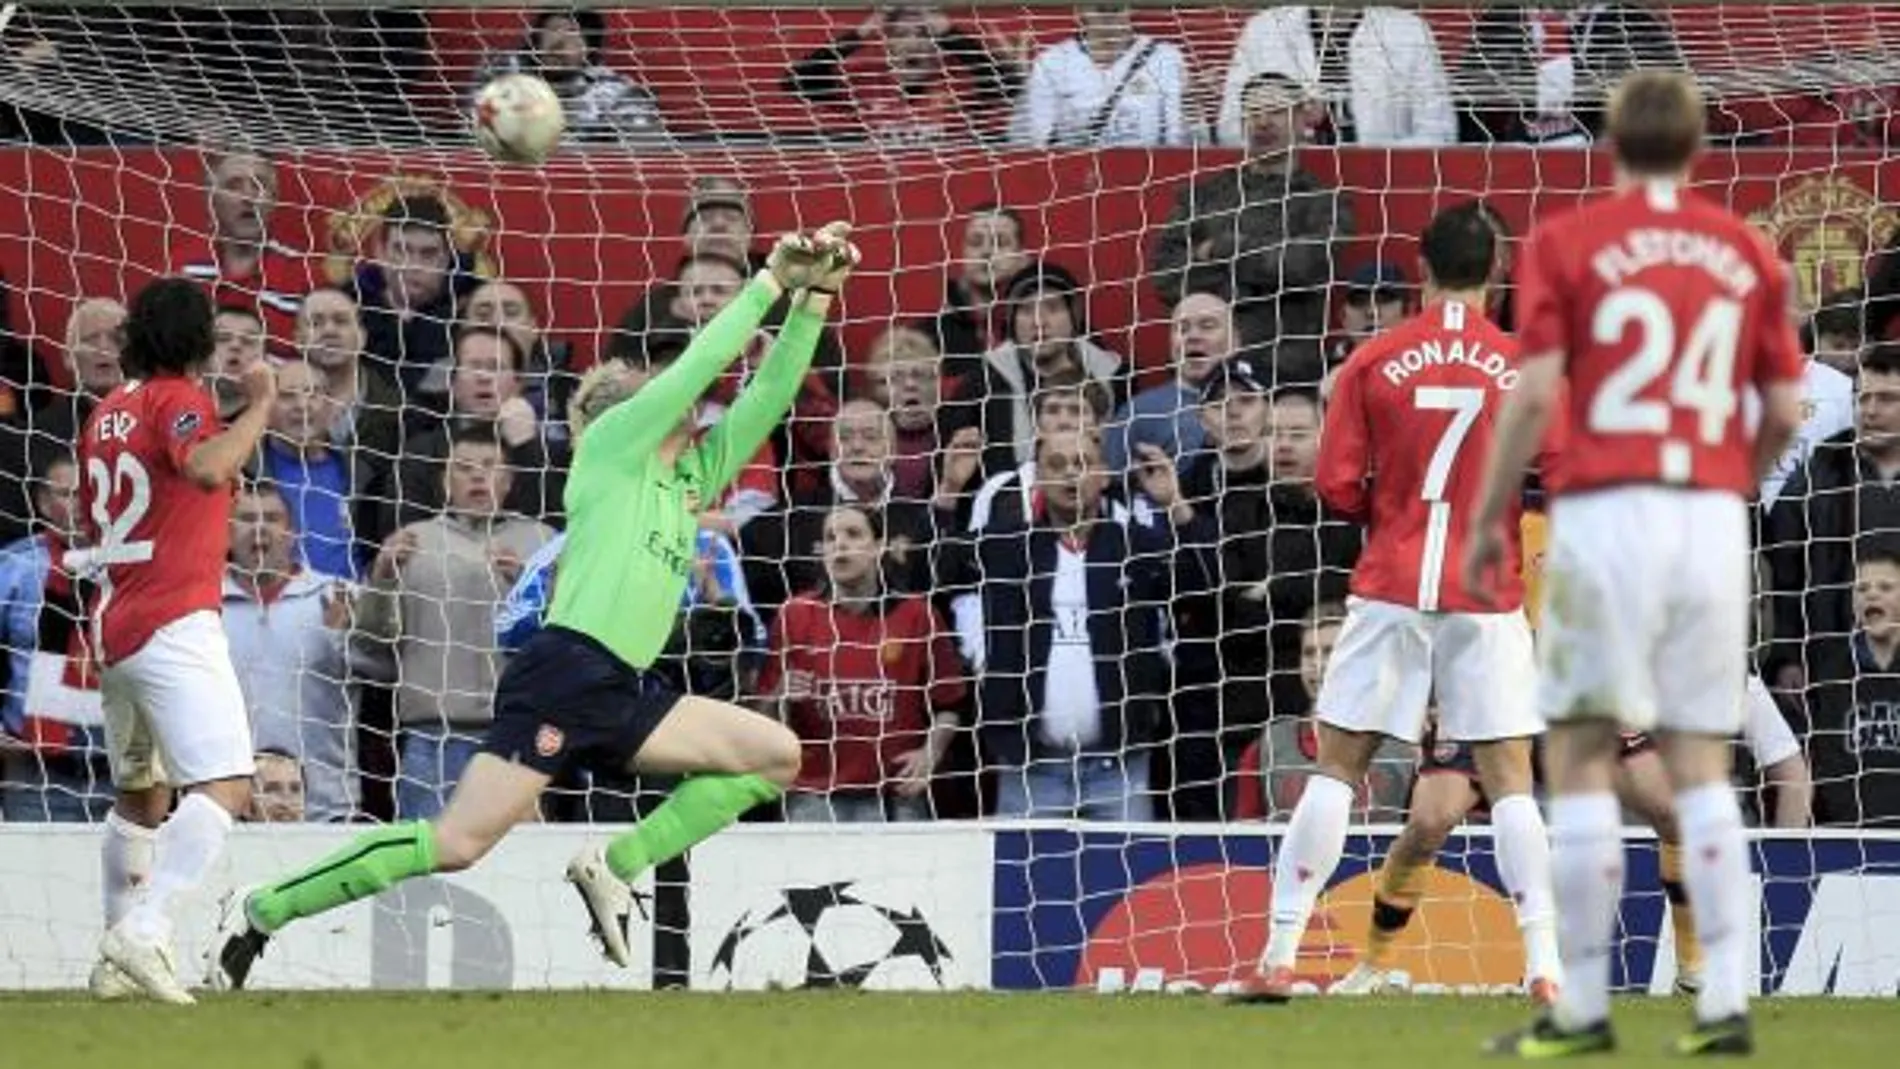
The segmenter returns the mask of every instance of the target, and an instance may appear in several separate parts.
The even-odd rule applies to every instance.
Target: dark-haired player
[[[126,318],[123,357],[129,378],[94,410],[78,446],[85,548],[68,555],[68,566],[94,576],[98,593],[90,612],[92,646],[102,665],[101,688],[110,764],[118,799],[107,821],[101,860],[107,929],[91,983],[103,998],[133,993],[134,988],[167,1002],[194,1001],[176,977],[171,948],[171,911],[178,897],[198,885],[220,855],[233,818],[248,812],[253,764],[249,720],[221,622],[222,585],[235,480],[262,435],[275,390],[272,367],[258,360],[240,376],[248,406],[227,429],[221,426],[216,402],[201,380],[215,349],[214,310],[204,290],[189,280],[169,278],[153,282],[135,296]],[[186,793],[167,820],[170,798],[156,763],[164,755],[163,779]]]
[[[1500,418],[1479,507],[1468,531],[1465,575],[1480,588],[1514,555],[1520,483],[1557,412],[1570,416],[1560,467],[1545,480],[1552,504],[1538,699],[1549,725],[1545,769],[1551,790],[1552,859],[1566,982],[1554,1008],[1529,1028],[1496,1040],[1494,1050],[1531,1059],[1611,1050],[1609,981],[1623,870],[1622,813],[1615,791],[1621,731],[1653,731],[1675,790],[1674,805],[1685,849],[1683,875],[1706,960],[1693,1030],[1677,1043],[1683,1054],[1741,1054],[1753,1049],[1747,1014],[1752,962],[1748,915],[1756,907],[1740,807],[1730,781],[1730,740],[1742,725],[1751,574],[1749,499],[1800,423],[1801,355],[1789,316],[1787,271],[1770,245],[1739,217],[1688,192],[1688,176],[1704,141],[1705,106],[1693,81],[1682,74],[1646,71],[1624,77],[1610,100],[1608,129],[1617,170],[1614,194],[1539,223],[1520,256],[1518,299],[1524,374]],[[1742,397],[1758,390],[1764,407],[1758,434],[1742,419]]]
[[[1426,301],[1422,311],[1356,349],[1339,375],[1321,438],[1315,489],[1330,508],[1368,525],[1366,548],[1354,570],[1347,618],[1317,702],[1319,771],[1307,782],[1275,861],[1269,941],[1260,966],[1235,996],[1239,1002],[1284,1002],[1291,995],[1294,962],[1315,902],[1338,864],[1350,820],[1353,792],[1385,737],[1416,745],[1435,694],[1444,735],[1472,743],[1494,814],[1499,869],[1525,930],[1533,993],[1548,1001],[1558,984],[1545,828],[1532,791],[1531,743],[1542,726],[1534,710],[1532,641],[1515,569],[1497,599],[1481,599],[1456,568],[1495,418],[1519,376],[1516,344],[1483,315],[1495,251],[1495,231],[1474,206],[1440,212],[1421,236]]]

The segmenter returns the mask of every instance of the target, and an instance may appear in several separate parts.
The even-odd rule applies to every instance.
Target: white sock
[[[1351,814],[1354,792],[1348,785],[1320,774],[1308,778],[1275,860],[1271,899],[1270,937],[1261,965],[1263,971],[1293,964],[1316,900],[1339,863]]]
[[[1556,897],[1558,938],[1564,975],[1556,1010],[1556,1023],[1566,1029],[1581,1029],[1608,1018],[1610,963],[1624,874],[1624,862],[1620,808],[1614,794],[1606,792],[1556,797],[1551,803],[1551,870]]]
[[[1512,897],[1525,946],[1527,977],[1561,982],[1562,972],[1556,937],[1549,835],[1536,802],[1527,794],[1503,797],[1490,806],[1497,866],[1505,888]]]
[[[1739,806],[1734,791],[1727,783],[1715,783],[1677,793],[1675,801],[1683,843],[1683,876],[1686,891],[1694,908],[1695,927],[1705,958],[1697,1011],[1700,1020],[1712,1021],[1747,1012],[1751,982],[1746,914],[1754,905],[1750,876],[1751,869]]]
[[[127,922],[140,937],[156,940],[168,937],[170,929],[170,912],[174,899],[198,886],[221,854],[233,817],[221,806],[204,794],[195,792],[186,796],[156,834],[157,857],[151,878],[127,915]]]
[[[108,812],[104,822],[105,830],[101,850],[102,897],[105,926],[108,930],[117,924],[130,909],[138,890],[151,876],[156,832],[122,817],[115,809]]]

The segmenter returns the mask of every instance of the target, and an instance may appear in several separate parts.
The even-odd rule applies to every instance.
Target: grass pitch
[[[761,994],[335,994],[257,993],[209,999],[195,1008],[93,1003],[78,995],[0,997],[0,1065],[36,1069],[587,1069],[858,1069],[1115,1069],[1230,1069],[1235,1066],[1450,1067],[1497,1063],[1477,1053],[1484,1038],[1527,1021],[1530,1009],[1517,1000],[1428,997],[1370,1000],[1310,1000],[1283,1007],[1228,1007],[1205,997],[965,994],[915,996],[801,992]],[[1900,1044],[1900,1009],[1890,1000],[1769,1000],[1756,1003],[1758,1064],[1845,1067],[1889,1064]],[[1661,1051],[1687,1020],[1688,1005],[1676,1000],[1642,999],[1618,1002],[1619,1065],[1676,1062]]]

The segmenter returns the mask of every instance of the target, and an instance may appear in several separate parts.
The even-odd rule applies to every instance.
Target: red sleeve
[[[1315,470],[1315,489],[1318,496],[1329,508],[1349,519],[1363,518],[1368,508],[1369,433],[1361,381],[1373,354],[1361,350],[1340,375],[1325,413]]]
[[[963,701],[968,692],[961,661],[956,651],[949,629],[938,612],[920,599],[925,611],[925,628],[928,644],[928,664],[929,703],[933,713],[947,710]]]
[[[184,472],[191,452],[200,443],[220,433],[221,428],[216,410],[208,391],[183,383],[159,393],[155,400],[155,415],[165,451],[175,471]]]
[[[1257,738],[1241,755],[1235,775],[1235,793],[1233,815],[1236,820],[1263,820],[1267,815],[1266,810],[1264,777],[1262,771],[1262,742]]]
[[[1555,351],[1567,351],[1570,335],[1566,321],[1563,274],[1558,244],[1546,226],[1534,227],[1516,266],[1518,337],[1522,353],[1528,357],[1536,357]]]
[[[1757,234],[1755,239],[1767,268],[1763,273],[1764,283],[1758,310],[1763,319],[1759,326],[1761,350],[1756,357],[1753,382],[1758,386],[1801,380],[1805,371],[1805,359],[1794,324],[1799,313],[1795,301],[1792,271]]]
[[[1570,401],[1567,381],[1560,384],[1550,418],[1536,460],[1536,466],[1541,482],[1547,490],[1555,484],[1561,484],[1561,467],[1570,435]]]

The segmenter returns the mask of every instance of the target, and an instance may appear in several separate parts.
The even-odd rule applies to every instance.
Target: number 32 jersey
[[[98,405],[87,424],[79,447],[82,519],[86,548],[79,556],[98,580],[98,594],[92,609],[93,634],[105,663],[115,663],[137,652],[160,627],[196,611],[219,611],[234,489],[229,485],[207,491],[185,475],[186,461],[194,446],[220,432],[215,402],[198,381],[172,375],[122,384]]]
[[[1777,254],[1757,232],[1727,210],[1660,181],[1636,186],[1548,220],[1533,229],[1517,267],[1520,344],[1527,355],[1564,352],[1569,386],[1570,432],[1559,478],[1549,488],[1558,495],[1628,484],[1656,484],[1753,495],[1752,434],[1742,417],[1744,392],[1803,377],[1803,357],[1793,328],[1788,278]]]
[[[1339,374],[1325,418],[1315,476],[1316,492],[1338,514],[1367,523],[1367,542],[1351,581],[1354,596],[1436,612],[1488,613],[1513,610],[1521,605],[1524,584],[1515,567],[1494,576],[1493,597],[1481,601],[1464,588],[1461,576],[1466,531],[1478,502],[1496,417],[1520,373],[1518,344],[1474,307],[1449,301],[1434,304],[1356,349]],[[1506,559],[1517,560],[1518,509],[1507,518],[1512,543]],[[1547,440],[1562,439],[1560,423]]]

